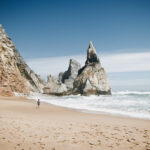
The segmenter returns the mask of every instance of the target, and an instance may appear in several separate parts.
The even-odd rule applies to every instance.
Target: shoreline
[[[146,116],[142,117],[144,116],[140,117],[142,116],[138,117],[140,116],[137,117],[138,114],[135,115],[135,116],[129,112],[125,114],[125,112],[118,112],[100,111],[86,109],[78,108],[68,107],[60,105],[54,104],[48,101],[43,101],[41,100],[42,103],[48,104],[54,106],[63,108],[72,110],[77,111],[82,113],[95,114],[102,115],[106,115],[114,117],[121,117],[134,119],[149,120],[150,122],[150,116],[146,117],[148,116],[144,117]],[[34,101],[36,101],[36,99],[26,98]],[[140,113],[139,115],[141,115]],[[54,97],[55,99],[55,96]]]
[[[41,105],[44,105],[58,108],[66,110],[80,113],[92,115],[98,115],[108,117],[122,118],[123,120],[123,118],[126,119],[146,121],[150,121],[150,119],[139,118],[122,115],[117,115],[116,113],[116,115],[109,113],[102,112],[98,113],[98,110],[96,114],[96,111],[92,111],[84,109],[79,109],[68,107],[57,105],[42,101],[40,101]],[[14,97],[1,97],[0,95],[0,100],[3,99],[12,101],[12,99],[15,101],[26,101],[24,102],[28,101],[35,104],[36,106],[36,101],[35,99],[31,99],[26,97],[12,96]]]
[[[41,103],[49,105],[56,107],[58,107],[74,111],[87,114],[100,115],[108,116],[112,117],[116,117],[130,119],[134,119],[141,120],[150,121],[150,119],[145,118],[141,118],[130,116],[117,114],[113,114],[101,111],[102,112],[98,111],[94,111],[85,109],[79,109],[68,107],[57,105],[46,102],[41,101]],[[31,99],[26,99],[29,100],[33,100],[34,102],[37,100]]]
[[[39,149],[49,150],[53,149],[66,150],[84,149],[88,150],[95,149],[93,150],[104,149],[108,150],[117,149],[136,149],[134,150],[150,149],[150,121],[136,118],[125,117],[119,116],[113,116],[104,114],[100,114],[86,113],[76,110],[68,108],[60,107],[55,105],[49,104],[42,102],[39,110],[38,108],[37,110],[35,101],[23,98],[17,97],[6,98],[0,97],[0,125],[0,148],[7,150],[19,149],[31,149],[35,150]]]

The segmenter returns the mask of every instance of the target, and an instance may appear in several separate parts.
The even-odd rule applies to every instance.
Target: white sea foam
[[[15,96],[20,97],[24,97],[27,96],[23,93],[13,92]]]
[[[113,94],[123,94],[121,95],[130,94],[137,94],[142,95],[149,94],[150,96],[150,92],[146,92],[134,91],[130,91],[126,90],[128,91],[123,91],[113,92]]]
[[[150,92],[143,92],[133,91],[135,92],[127,91],[123,91],[121,92],[114,92],[113,91],[112,96],[94,96],[96,95],[88,96],[83,96],[79,95],[75,96],[74,95],[58,97],[54,96],[44,95],[36,93],[31,93],[29,97],[36,100],[36,99],[40,98],[41,101],[55,105],[69,108],[81,110],[80,111],[95,113],[108,113],[112,115],[120,115],[138,118],[149,119],[150,119]]]

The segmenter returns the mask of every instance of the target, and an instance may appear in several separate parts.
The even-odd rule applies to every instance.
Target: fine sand
[[[106,115],[100,115],[84,113],[47,104],[41,103],[40,109],[37,109],[35,101],[15,97],[11,98],[6,98],[0,97],[0,150],[127,150],[131,149],[138,150],[150,150],[150,121],[130,118],[117,117]]]

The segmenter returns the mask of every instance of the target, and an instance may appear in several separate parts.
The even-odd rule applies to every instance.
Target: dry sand
[[[36,102],[30,100],[26,100],[22,98],[6,98],[0,97],[0,150],[60,150],[120,150],[127,150],[131,149],[138,150],[150,150],[150,121],[146,120],[134,119],[129,118],[117,117],[106,115],[87,114],[51,105],[42,103],[39,110],[36,107]]]

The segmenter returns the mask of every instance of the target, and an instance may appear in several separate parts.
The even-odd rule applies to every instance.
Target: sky
[[[111,85],[113,90],[150,90],[150,14],[150,0],[0,0],[0,22],[7,33],[10,36],[16,47],[32,69],[44,78],[49,74],[56,75],[61,71],[65,71],[68,67],[70,57],[71,58],[77,59],[83,66],[85,61],[87,48],[90,40],[92,41],[100,58],[101,62],[109,76]]]

